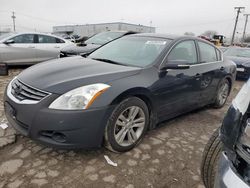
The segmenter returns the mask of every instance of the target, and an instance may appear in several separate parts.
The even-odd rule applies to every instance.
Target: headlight
[[[86,109],[94,102],[96,98],[100,95],[107,89],[110,87],[109,85],[101,83],[97,83],[99,84],[94,84],[81,87],[74,89],[64,94],[59,97],[54,101],[53,101],[49,107],[51,109],[69,110],[73,110]]]

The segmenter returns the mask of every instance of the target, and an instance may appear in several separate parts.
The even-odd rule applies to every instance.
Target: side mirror
[[[87,46],[87,44],[83,42],[82,42],[77,45],[78,46]]]
[[[16,42],[12,39],[10,39],[4,42],[5,45],[6,43],[6,45],[15,43]]]
[[[161,69],[161,71],[166,71],[168,69],[189,69],[190,67],[189,62],[185,60],[169,60]]]

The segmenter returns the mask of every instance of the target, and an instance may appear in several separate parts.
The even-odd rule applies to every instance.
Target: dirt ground
[[[145,138],[139,146],[129,152],[121,154],[115,154],[106,150],[103,148],[96,151],[85,151],[81,150],[73,151],[58,150],[40,145],[33,141],[18,134],[9,126],[6,130],[0,129],[0,188],[5,187],[59,187],[69,187],[73,188],[86,187],[108,187],[135,188],[139,187],[170,188],[202,188],[204,187],[200,179],[200,165],[203,148],[213,131],[220,125],[223,118],[232,99],[237,93],[243,84],[243,81],[237,81],[234,86],[230,97],[224,108],[220,109],[204,108],[163,123],[160,127],[152,131],[148,132]],[[4,76],[0,77],[0,122],[6,122],[3,110],[3,95],[6,85],[13,77],[19,73],[21,69],[15,69],[10,71],[9,76]],[[110,165],[104,160],[104,155],[108,155],[110,159],[119,165],[116,167]]]

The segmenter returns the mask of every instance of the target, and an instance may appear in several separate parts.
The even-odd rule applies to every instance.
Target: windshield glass
[[[250,58],[250,49],[242,48],[229,48],[224,54],[228,56],[231,56],[244,57]]]
[[[89,58],[96,59],[107,59],[121,64],[128,65],[143,67],[148,65],[150,64],[155,60],[170,41],[170,39],[157,38],[153,37],[146,37],[130,36],[126,36],[128,37],[123,37],[108,44],[98,49],[88,56]]]
[[[85,41],[86,44],[97,44],[102,45],[110,41],[120,37],[125,34],[122,32],[103,32],[98,34],[97,34]]]
[[[14,34],[15,33],[5,33],[7,34],[0,35],[0,41]]]

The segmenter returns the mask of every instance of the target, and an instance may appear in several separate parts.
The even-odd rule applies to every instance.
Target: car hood
[[[90,84],[99,83],[107,83],[113,80],[119,79],[125,77],[136,74],[141,70],[141,68],[111,64],[86,58],[79,56],[75,56],[77,57],[72,57],[53,60],[35,65],[25,70],[19,74],[18,79],[27,84],[38,89],[46,91],[57,94],[62,94],[75,88]]]
[[[238,65],[248,65],[248,63],[250,67],[250,58],[239,57],[231,56],[227,56],[227,58],[233,61]]]
[[[62,50],[61,48],[61,52],[72,54],[76,54],[87,53],[92,51],[101,46],[102,45],[94,44],[88,44],[85,46],[79,46],[73,45],[65,47]]]

